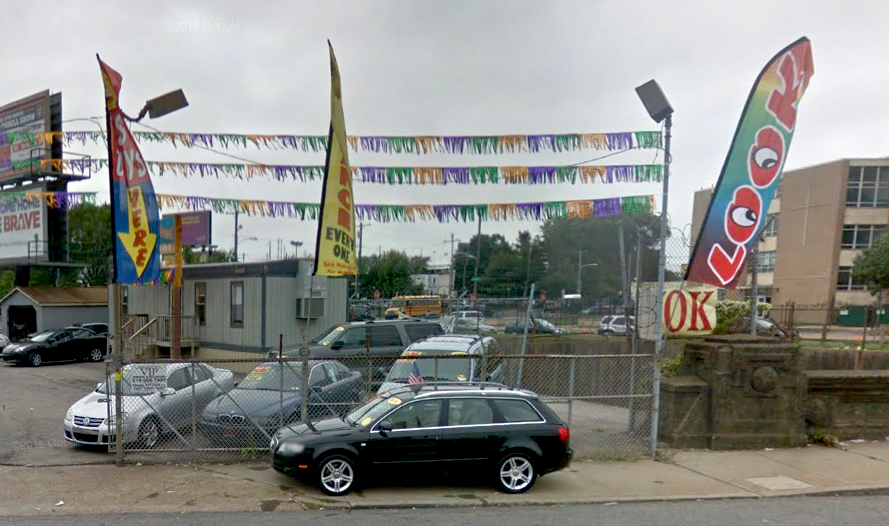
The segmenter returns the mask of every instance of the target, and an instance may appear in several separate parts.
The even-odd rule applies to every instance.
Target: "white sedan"
[[[191,427],[192,415],[200,416],[207,403],[234,388],[233,373],[228,370],[215,368],[203,363],[159,363],[155,364],[131,364],[124,367],[121,381],[122,393],[123,443],[141,449],[149,449],[157,445],[162,435]],[[64,419],[64,440],[80,445],[107,445],[115,442],[115,382],[113,377],[98,384],[95,390],[71,406]],[[146,386],[144,370],[154,368],[151,374],[155,384]]]

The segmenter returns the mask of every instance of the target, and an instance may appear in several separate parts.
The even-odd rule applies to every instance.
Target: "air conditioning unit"
[[[324,316],[324,298],[314,297],[316,298],[296,298],[296,314],[297,319],[320,318]]]

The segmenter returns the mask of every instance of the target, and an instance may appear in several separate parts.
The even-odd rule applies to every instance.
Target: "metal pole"
[[[531,265],[531,256],[533,247],[532,240],[529,240],[527,258],[526,277],[522,296],[523,298],[527,296],[528,288],[530,283],[531,271],[530,273]]]
[[[238,250],[239,228],[239,210],[236,209],[234,215],[234,262],[238,262]]]
[[[517,389],[521,387],[524,368],[524,362],[527,349],[529,327],[531,323],[531,314],[533,301],[535,290],[535,283],[531,282],[530,293],[528,297],[528,304],[523,331],[522,345],[521,345],[519,366],[516,385]]]
[[[278,419],[278,426],[282,426],[286,425],[285,421],[285,417],[283,409],[284,383],[284,372],[285,374],[283,359],[283,334],[279,334],[279,344],[278,357],[280,376],[279,406]],[[304,398],[306,393],[301,393]]]
[[[181,333],[182,311],[182,276],[183,268],[182,261],[183,257],[182,250],[182,228],[181,215],[178,214],[174,216],[174,235],[175,273],[172,288],[172,296],[171,300],[172,306],[171,351],[171,359],[181,359]]]
[[[191,363],[191,414],[191,443],[192,451],[195,451],[197,447],[196,441],[197,437],[197,423],[196,400],[195,363],[193,360]]]
[[[359,267],[361,263],[363,242],[363,223],[359,223],[359,240],[358,261]],[[360,271],[355,277],[355,295],[356,299],[360,299]]]
[[[581,291],[582,283],[582,255],[583,251],[578,249],[578,264],[576,286],[576,290],[577,294],[582,295]]]
[[[750,322],[749,327],[750,334],[754,336],[757,334],[756,330],[757,326],[758,282],[758,269],[759,243],[759,239],[757,239],[752,248],[751,255],[752,268],[751,269],[751,303],[749,313]]]
[[[477,236],[476,239],[476,258],[474,267],[473,280],[473,293],[476,299],[474,301],[474,307],[477,307],[478,278],[478,274],[480,262],[480,253],[481,231],[481,215],[479,215]]]
[[[650,453],[653,459],[657,454],[658,425],[660,396],[660,358],[663,353],[664,342],[663,327],[663,303],[666,256],[666,241],[668,230],[667,212],[668,208],[669,178],[669,171],[671,160],[670,145],[671,147],[672,113],[665,118],[665,136],[664,149],[665,153],[660,225],[660,238],[658,270],[658,281],[656,294],[655,333],[655,353],[653,369],[653,388],[651,436],[650,441]]]
[[[641,286],[641,266],[642,244],[642,236],[641,232],[637,230],[637,244],[636,267],[635,271],[636,277],[635,289],[634,312],[634,319],[637,323],[639,319],[640,288]],[[632,350],[632,354],[637,354],[638,348],[639,333],[638,328],[634,326],[634,333]]]
[[[570,360],[569,392],[568,395],[568,423],[569,429],[572,425],[573,403],[574,393],[576,362],[576,358],[572,357]]]
[[[303,333],[303,344],[301,352],[301,418],[304,423],[308,424],[308,398],[309,390],[308,379],[309,371],[308,367],[309,357],[308,332],[310,319],[312,312],[312,301],[314,274],[310,276],[310,286],[308,292],[308,304]]]

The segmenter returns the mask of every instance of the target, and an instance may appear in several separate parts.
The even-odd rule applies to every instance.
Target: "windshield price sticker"
[[[458,374],[457,376],[457,380],[460,381],[466,381],[466,376],[462,374]]]
[[[261,380],[271,368],[270,366],[261,366],[256,368],[248,375],[247,375],[246,379],[253,380]]]
[[[398,398],[396,397],[392,397],[387,400],[389,404],[394,405],[399,405],[403,402]]]
[[[142,364],[132,364],[126,371],[128,379],[134,394],[144,395],[162,391],[166,388],[166,367],[160,365]]]
[[[361,424],[362,426],[366,426],[370,424],[372,421],[373,420],[369,417],[362,419]]]

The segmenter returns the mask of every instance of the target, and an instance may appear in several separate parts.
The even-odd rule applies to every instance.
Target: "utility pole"
[[[477,307],[478,278],[478,274],[480,259],[480,252],[481,230],[481,217],[479,214],[478,224],[478,228],[476,242],[476,258],[474,270],[473,281],[473,293],[476,299],[474,301],[474,307]]]
[[[581,291],[582,283],[582,270],[583,266],[582,259],[582,255],[584,251],[578,249],[578,260],[577,275],[576,286],[577,294],[582,295]]]
[[[528,287],[530,282],[531,270],[531,257],[533,248],[533,244],[531,239],[529,239],[528,247],[526,272],[526,276],[524,288],[523,293],[523,298],[528,295]]]
[[[619,221],[619,243],[620,259],[621,279],[624,316],[626,330],[628,342],[628,348],[632,345],[631,341],[630,326],[629,290],[628,279],[628,269],[626,252],[625,247],[625,243],[624,226],[623,221]]]
[[[234,262],[238,262],[238,252],[239,230],[239,210],[236,209],[234,215]]]

